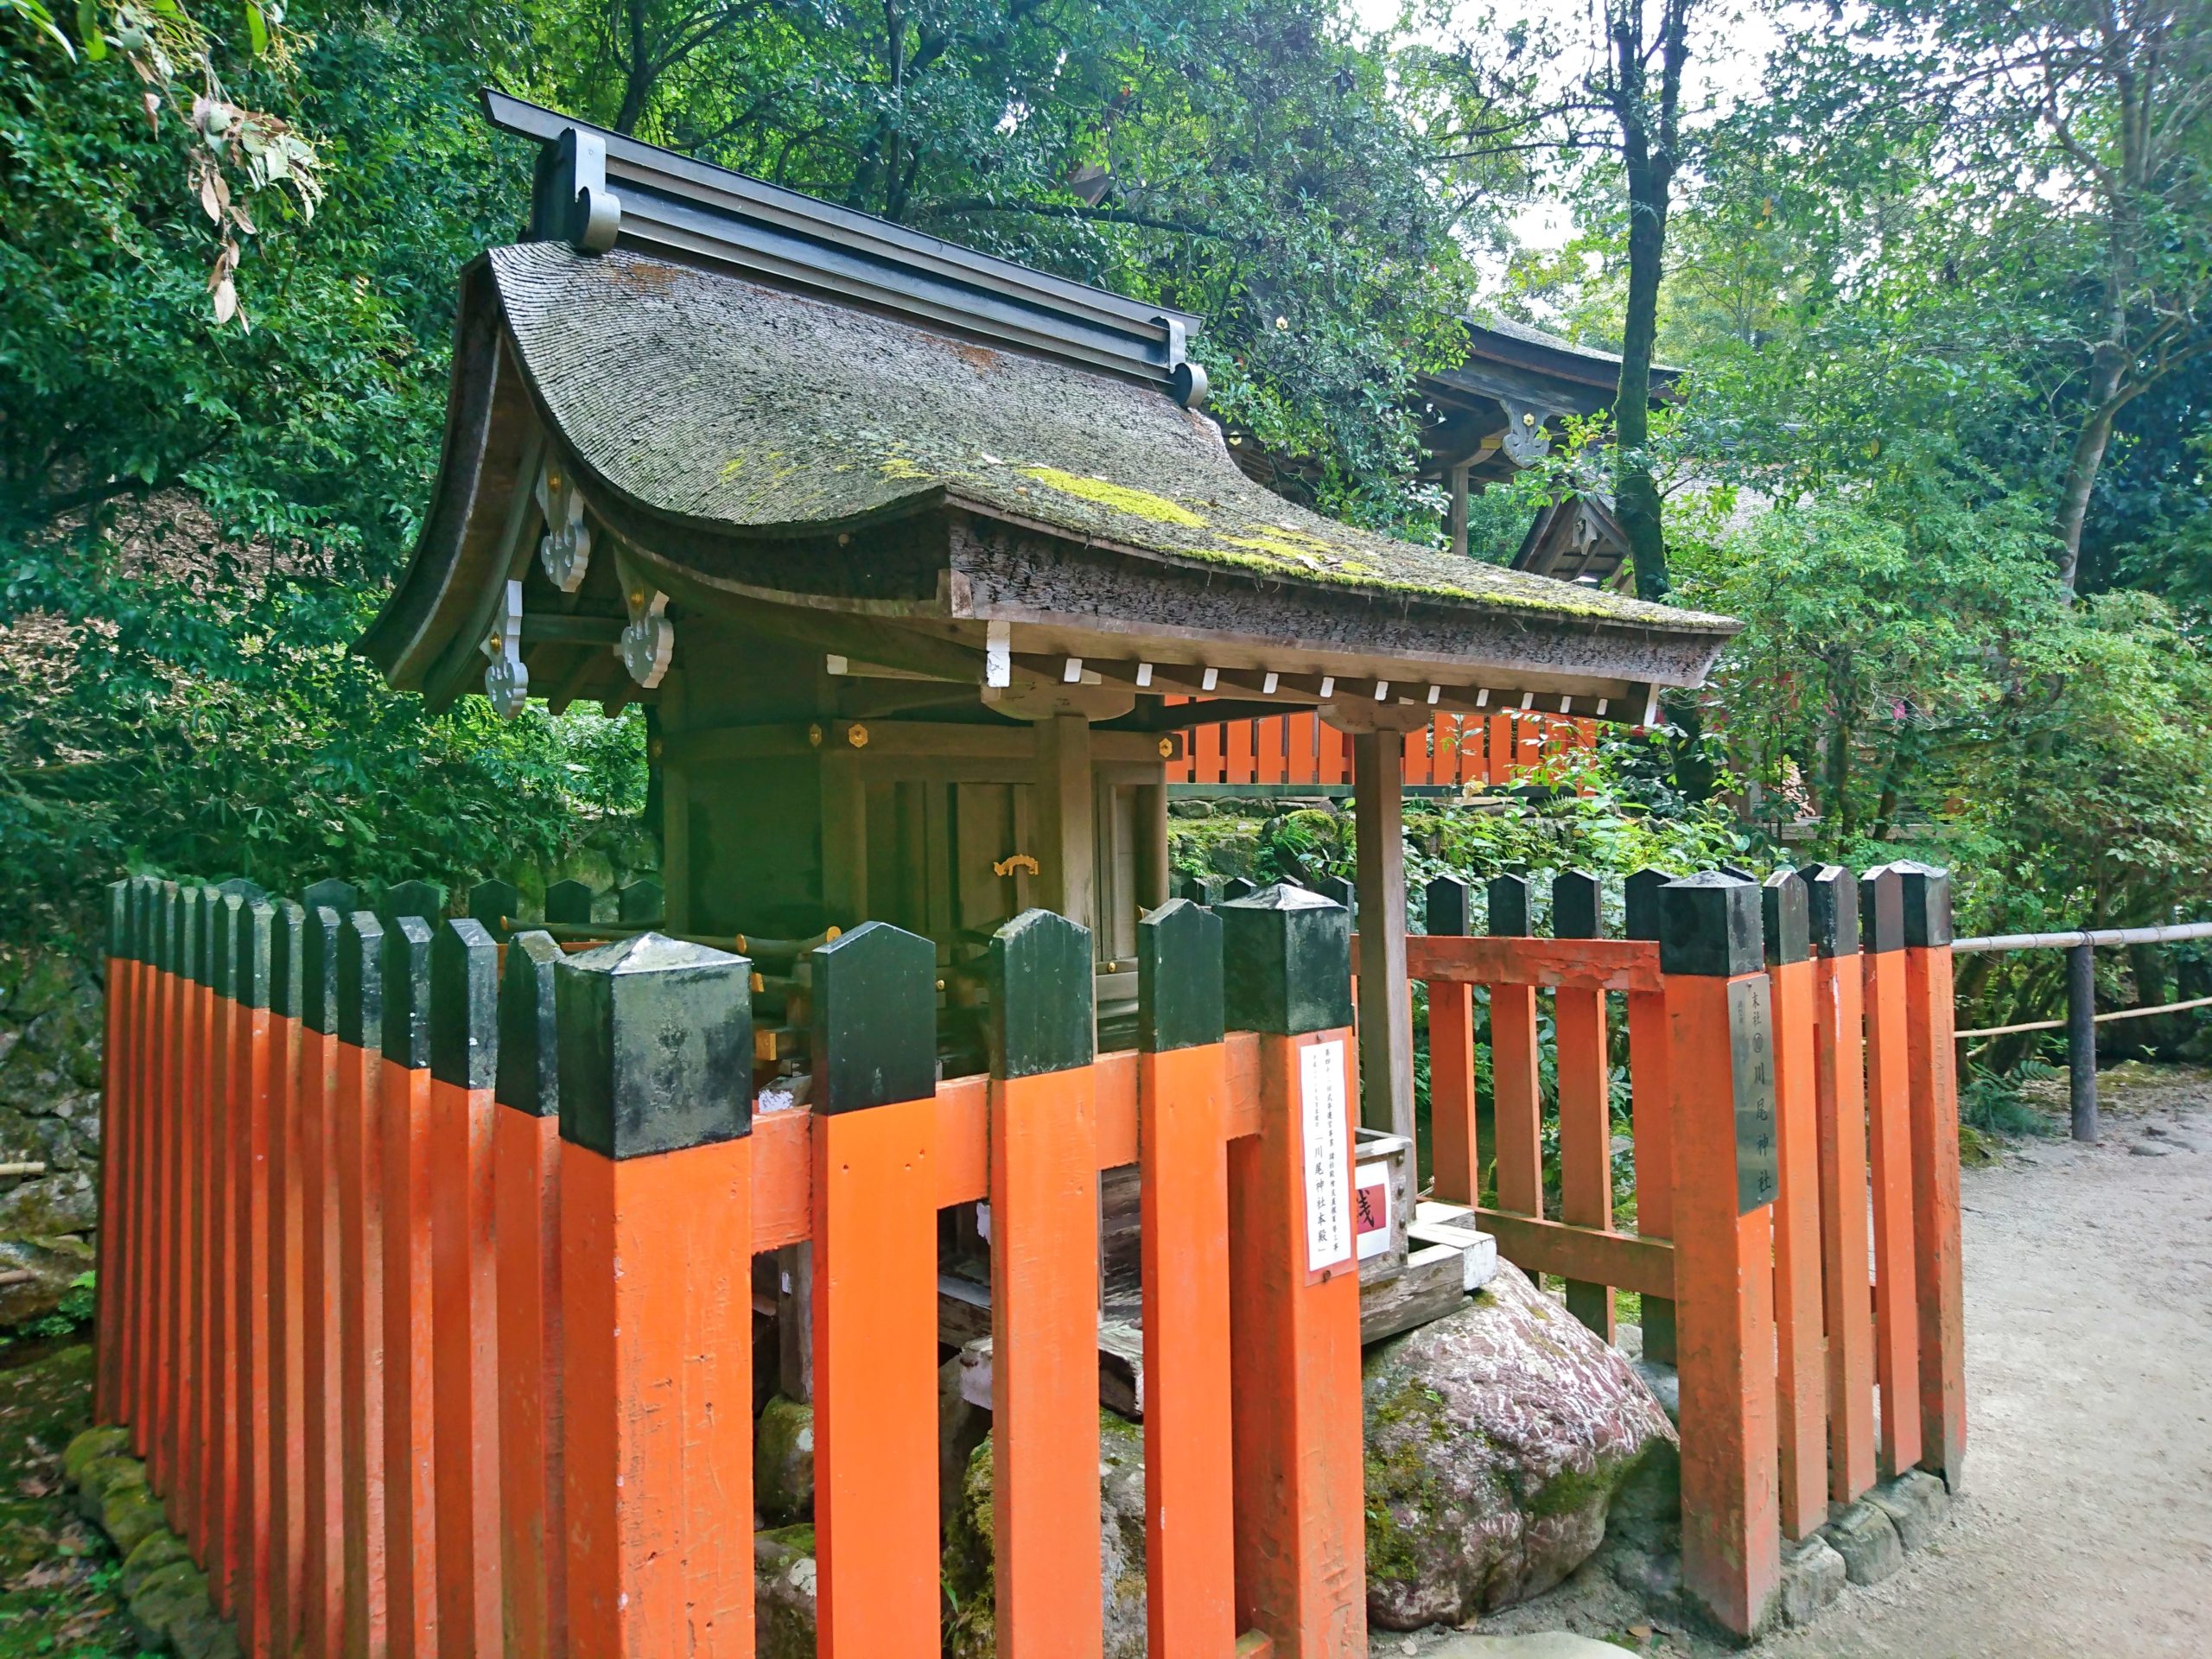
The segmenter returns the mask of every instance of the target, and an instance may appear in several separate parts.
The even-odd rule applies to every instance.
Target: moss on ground
[[[0,1374],[0,1659],[127,1659],[140,1653],[117,1586],[120,1566],[105,1539],[75,1513],[75,1492],[64,1478],[60,1459],[73,1437],[90,1424],[92,1353],[89,1344],[73,1344],[34,1357]]]

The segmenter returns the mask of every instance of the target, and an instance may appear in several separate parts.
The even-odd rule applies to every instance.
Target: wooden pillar
[[[445,921],[431,938],[429,1013],[432,1312],[433,1318],[432,1396],[438,1638],[440,1659],[496,1659],[504,1648],[498,1414],[501,1376],[495,1303],[494,1155],[498,947],[480,921],[461,918]]]
[[[1961,1488],[1967,1439],[1958,1117],[1951,942],[1953,937],[1948,874],[1924,864],[1901,864],[1905,931],[1905,984],[1912,1138],[1921,1437],[1921,1466],[1939,1473],[1954,1492]]]
[[[936,945],[928,938],[873,920],[813,952],[812,1311],[817,1643],[823,1659],[934,1653],[939,1639],[938,1489],[937,1460],[915,1451],[936,1445],[938,1407],[937,1301]]]
[[[1035,722],[1041,892],[1046,907],[1088,929],[1096,923],[1095,822],[1090,728],[1087,720],[1080,715],[1058,715]]]
[[[1540,1064],[1535,987],[1528,984],[1502,983],[1489,986],[1497,1202],[1500,1209],[1541,1218],[1542,1213]],[[1487,887],[1488,932],[1492,936],[1526,937],[1531,932],[1529,884],[1526,877],[1510,873],[1492,878]]]
[[[127,1206],[120,1198],[133,1152],[128,1098],[136,1033],[130,1020],[137,968],[130,925],[131,881],[123,879],[109,885],[109,910],[104,982],[104,1075],[100,1128],[99,1216],[96,1283],[94,1418],[98,1423],[114,1424],[128,1421],[129,1409],[123,1391],[122,1294],[130,1270],[124,1241]]]
[[[828,924],[848,929],[865,918],[868,905],[866,794],[861,774],[860,750],[851,741],[855,733],[864,736],[865,727],[855,725],[832,728],[842,735],[828,739],[821,753],[820,792],[823,903]]]
[[[1480,1175],[1474,1064],[1472,986],[1465,982],[1428,981],[1433,1189],[1438,1201],[1471,1206],[1478,1202]],[[1467,883],[1448,872],[1433,878],[1426,887],[1426,925],[1429,935],[1464,936],[1470,931],[1471,906]]]
[[[1226,1024],[1260,1033],[1260,1130],[1230,1147],[1230,1318],[1237,1622],[1270,1639],[1275,1659],[1350,1659],[1367,1653],[1358,1282],[1353,1224],[1348,919],[1341,907],[1303,890],[1275,886],[1216,910],[1224,925]]]
[[[1796,871],[1784,869],[1771,876],[1762,888],[1764,945],[1773,1014],[1777,1193],[1774,1211],[1774,1291],[1777,1339],[1777,1433],[1782,1526],[1788,1537],[1802,1540],[1827,1520],[1827,1379],[1823,1335],[1820,1166],[1814,1049],[1815,972],[1810,956],[1807,886]]]
[[[1673,1237],[1673,1196],[1671,1046],[1663,993],[1630,993],[1627,997],[1637,1234],[1648,1237]],[[1661,893],[1669,878],[1665,872],[1648,868],[1631,874],[1624,885],[1626,938],[1656,943],[1660,937]],[[1646,1295],[1641,1300],[1644,1355],[1655,1362],[1672,1365],[1676,1360],[1675,1304],[1672,1299]]]
[[[2084,942],[2067,949],[2067,1046],[2069,1084],[2070,1134],[2076,1141],[2094,1144],[2100,1136],[2100,1114],[2096,1065],[2095,979],[2094,947]]]
[[[1765,1624],[1780,1577],[1771,1209],[1776,1192],[1770,987],[1763,969],[1758,887],[1716,872],[1669,883],[1662,892],[1661,951],[1672,1046],[1675,1171],[1675,1249],[1681,1440],[1682,1573],[1685,1586],[1730,1631],[1748,1636]]]
[[[305,1429],[303,1168],[307,1137],[301,1113],[305,917],[302,906],[279,899],[271,909],[269,957],[270,1065],[267,1195],[268,1219],[261,1241],[262,1276],[267,1287],[268,1550],[265,1599],[271,1648],[289,1656],[303,1650],[303,1593],[307,1536],[304,1528]]]
[[[1894,866],[1883,866],[1860,878],[1861,910],[1866,930],[1865,954],[1866,1072],[1874,1239],[1874,1321],[1876,1372],[1880,1400],[1878,1449],[1879,1469],[1888,1478],[1916,1465],[1921,1455],[1914,1217],[1912,1208],[1910,1097],[1902,878]]]
[[[566,1375],[563,1469],[570,1648],[594,1659],[750,1659],[753,1648],[751,1307],[751,1015],[746,959],[648,932],[569,958],[556,968],[562,1135],[562,1285],[564,1344],[588,1359]]]
[[[1353,734],[1357,899],[1362,918],[1358,962],[1360,1120],[1363,1126],[1410,1138],[1414,1136],[1411,1018],[1406,963],[1402,753],[1405,735],[1398,731],[1370,730]]]
[[[1096,1121],[1094,1077],[1093,944],[1088,929],[1049,911],[1030,910],[1001,927],[990,943],[990,1183],[992,1274],[994,1504],[997,1649],[1001,1659],[1088,1659],[1101,1649],[1103,1621],[1098,1502]]]
[[[435,1144],[430,1117],[428,1025],[431,930],[424,917],[407,913],[385,918],[383,965],[383,1036],[377,1109],[381,1143],[384,1348],[381,1369],[387,1627],[390,1659],[435,1659],[440,1647],[436,1587],[441,1550],[435,1530],[432,1258],[433,1166],[456,1154]]]
[[[1455,556],[1467,556],[1469,544],[1470,474],[1471,461],[1462,461],[1448,468],[1447,474],[1450,493],[1449,524],[1451,549]]]
[[[272,1581],[270,1551],[272,1484],[271,1395],[281,1371],[272,1366],[270,1277],[270,1156],[276,1128],[271,1111],[277,1033],[271,1009],[271,960],[276,906],[257,896],[232,905],[232,1210],[230,1293],[234,1353],[228,1438],[233,1469],[232,1526],[233,1597],[241,1647],[256,1659],[284,1651],[272,1634],[271,1618],[286,1599]]]
[[[1561,1179],[1561,1220],[1571,1225],[1610,1230],[1611,1225],[1611,1065],[1605,991],[1560,987],[1554,993]],[[1553,932],[1556,938],[1596,938],[1602,936],[1602,901],[1599,879],[1588,871],[1567,870],[1555,875],[1553,890]],[[1576,1319],[1611,1344],[1616,1333],[1611,1287],[1569,1280],[1564,1286],[1566,1306]]]
[[[569,1650],[563,1454],[563,1350],[559,1113],[556,969],[563,954],[548,933],[534,931],[515,934],[507,946],[499,1000],[494,1138],[497,1341],[499,1363],[499,1433],[504,1646],[515,1659],[564,1659]]]
[[[1179,899],[1147,916],[1138,924],[1138,1018],[1145,1459],[1147,1652],[1229,1654],[1236,1638],[1227,1150],[1224,1121],[1227,1101],[1222,922],[1207,911]]]
[[[1165,781],[1141,786],[1137,791],[1135,816],[1138,837],[1138,889],[1135,900],[1142,909],[1150,910],[1166,903],[1171,897],[1172,868],[1168,842],[1169,796]]]
[[[387,1652],[386,1537],[383,1370],[385,1366],[384,1211],[379,1102],[383,1037],[383,925],[367,910],[356,910],[345,918],[338,952],[338,1029],[335,1058],[335,1185],[340,1214],[339,1309],[341,1429],[340,1462],[342,1621],[341,1650],[347,1659],[375,1659]]]
[[[1814,1057],[1821,1221],[1822,1296],[1827,1345],[1830,1501],[1848,1503],[1875,1481],[1873,1332],[1868,1287],[1872,1271],[1864,1044],[1864,972],[1859,956],[1859,884],[1848,868],[1826,864],[1808,881],[1811,942],[1814,951]]]

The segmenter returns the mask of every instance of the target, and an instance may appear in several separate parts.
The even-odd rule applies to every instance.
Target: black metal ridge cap
[[[723,266],[780,285],[803,288],[1177,390],[1185,403],[1203,402],[1203,375],[1185,367],[1186,340],[1203,327],[1203,318],[1046,273],[621,135],[487,87],[481,92],[487,118],[499,130],[534,140],[543,146],[531,236],[599,252],[620,245],[687,262]]]

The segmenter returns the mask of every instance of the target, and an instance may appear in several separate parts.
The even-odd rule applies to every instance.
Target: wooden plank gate
[[[1017,1658],[1100,1652],[1097,1203],[1102,1170],[1141,1170],[1148,1644],[1153,1653],[1346,1659],[1366,1653],[1358,1282],[1351,1217],[1355,1081],[1346,912],[1320,896],[1280,886],[1210,909],[1174,900],[1140,925],[1138,1048],[1094,1052],[1092,944],[1082,928],[1041,910],[1016,918],[992,942],[990,1075],[938,1081],[934,947],[872,922],[810,953],[816,1081],[810,1107],[755,1113],[748,962],[650,932],[568,955],[549,936],[440,918],[434,889],[391,888],[378,915],[335,881],[281,901],[249,888],[136,878],[113,889],[97,1411],[130,1440],[250,1653],[321,1658],[753,1653],[753,1258],[803,1243],[812,1247],[818,1649],[824,1655],[930,1655],[939,1649],[937,1213],[989,1200],[997,1650]],[[1604,938],[1605,894],[1579,872],[1554,884],[1551,938],[1533,938],[1526,880],[1493,880],[1479,937],[1464,885],[1440,879],[1408,960],[1430,998],[1434,1202],[1474,1209],[1509,1259],[1561,1278],[1573,1314],[1610,1338],[1614,1287],[1642,1293],[1647,1352],[1681,1369],[1686,1583],[1732,1628],[1757,1625],[1777,1583],[1780,1550],[1875,1479],[1919,1463],[1956,1482],[1964,1447],[1947,880],[1904,866],[1748,880],[1643,872],[1626,887],[1626,938]],[[1610,1099],[1613,995],[1624,996],[1639,1230],[1613,1225]],[[1549,997],[1560,1181],[1545,1188],[1540,996]],[[1474,1079],[1479,1014],[1489,1022],[1491,1128],[1484,1146]]]

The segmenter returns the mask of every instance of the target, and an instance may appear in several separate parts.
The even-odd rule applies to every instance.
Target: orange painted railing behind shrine
[[[1562,750],[1595,747],[1598,721],[1510,711],[1492,715],[1437,714],[1425,728],[1407,734],[1403,753],[1403,781],[1408,787],[1503,786],[1519,781]],[[1291,713],[1197,727],[1190,732],[1185,755],[1167,764],[1170,784],[1349,786],[1354,783],[1351,736],[1325,725],[1316,713]]]
[[[755,1114],[747,963],[650,933],[570,955],[540,931],[507,940],[397,887],[379,916],[329,882],[295,903],[144,877],[116,887],[111,956],[97,1412],[130,1441],[250,1656],[753,1654],[752,1262],[765,1252],[810,1244],[819,1652],[933,1654],[939,1641],[938,1214],[989,1202],[996,1618],[1003,1651],[1098,1652],[1099,1172],[1140,1169],[1149,1650],[1348,1659],[1366,1654],[1358,1283],[1350,1229],[1354,1084],[1345,914],[1313,894],[1274,889],[1209,911],[1178,900],[1141,927],[1139,1049],[1095,1056],[1089,935],[1042,911],[1009,923],[992,943],[993,1076],[936,1082],[935,947],[874,923],[807,956],[815,1072],[810,1106]],[[1526,883],[1493,883],[1484,937],[1467,937],[1467,892],[1441,884],[1408,967],[1429,985],[1435,1198],[1474,1206],[1509,1259],[1565,1278],[1569,1309],[1610,1336],[1613,1286],[1643,1293],[1647,1351],[1681,1369],[1685,1581],[1726,1624],[1749,1630],[1777,1588],[1780,1548],[1884,1473],[1922,1465],[1955,1478],[1964,1448],[1948,889],[1916,866],[1868,876],[1867,951],[1858,950],[1854,880],[1633,880],[1627,939],[1599,939],[1594,880],[1562,877],[1548,938],[1530,938]],[[1635,1116],[1637,1232],[1612,1224],[1607,996],[1624,994]],[[1553,998],[1561,1183],[1546,1193],[1537,1012]],[[1473,1044],[1486,1010],[1494,1090],[1491,1144],[1478,1145]]]

